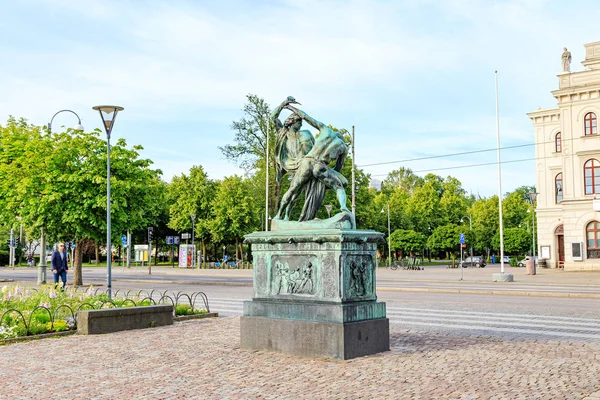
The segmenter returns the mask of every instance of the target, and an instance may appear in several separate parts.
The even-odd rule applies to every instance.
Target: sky
[[[502,193],[535,183],[534,161],[510,162],[534,157],[532,123],[526,114],[539,108],[556,108],[556,101],[549,91],[557,89],[563,46],[572,52],[571,71],[583,70],[584,44],[600,40],[597,25],[600,11],[595,1],[506,0],[502,1],[471,0],[341,1],[287,0],[244,1],[58,0],[0,1],[0,125],[11,116],[26,118],[31,123],[44,126],[59,109],[75,110],[87,131],[101,127],[101,119],[92,106],[111,103],[125,108],[117,117],[111,138],[124,137],[129,145],[142,144],[143,156],[151,159],[167,181],[201,164],[213,179],[244,172],[223,157],[218,147],[233,142],[232,122],[241,118],[247,94],[257,94],[274,107],[291,94],[308,114],[325,123],[348,130],[356,126],[356,164],[379,181],[395,168],[410,168],[422,177],[429,172],[459,179],[467,192],[484,197],[498,194],[495,69],[498,73],[501,147],[521,146],[501,150]],[[52,130],[74,126],[78,120],[68,112],[55,117]],[[480,150],[490,151],[413,161],[407,160]]]

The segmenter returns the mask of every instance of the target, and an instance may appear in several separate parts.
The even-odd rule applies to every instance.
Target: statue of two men
[[[305,191],[305,202],[300,216],[299,221],[306,221],[314,219],[323,199],[326,188],[334,189],[341,210],[349,212],[346,203],[346,195],[344,187],[349,182],[340,172],[349,151],[342,135],[292,105],[297,103],[294,98],[290,96],[275,109],[272,116],[277,129],[276,150],[277,179],[280,180],[287,172],[291,177],[291,183],[287,192],[283,195],[279,209],[275,219],[289,220],[291,210],[302,192]],[[314,137],[308,130],[300,130],[303,120],[320,132]],[[279,119],[279,115],[282,109],[289,109],[292,113],[283,124]],[[335,160],[333,168],[328,165]]]

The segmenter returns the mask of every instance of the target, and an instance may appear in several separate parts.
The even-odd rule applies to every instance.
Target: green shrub
[[[511,267],[517,267],[517,259],[515,257],[511,257],[509,260],[509,263]]]

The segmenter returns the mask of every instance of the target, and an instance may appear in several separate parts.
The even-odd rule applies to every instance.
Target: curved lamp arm
[[[47,127],[49,132],[51,132],[51,129],[53,120],[56,116],[57,115],[62,112],[70,112],[74,114],[78,119],[78,125],[75,126],[74,129],[77,130],[83,131],[84,129],[81,123],[81,120],[77,113],[74,112],[74,111],[67,109],[63,109],[65,110],[61,110],[54,114],[54,115],[49,123],[48,123]]]

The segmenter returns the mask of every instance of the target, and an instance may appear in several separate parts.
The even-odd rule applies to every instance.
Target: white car
[[[504,256],[503,259],[504,263],[509,264],[510,262],[510,257],[508,256]]]
[[[517,265],[519,267],[524,267],[526,266],[526,262],[531,258],[531,256],[527,256],[526,258],[518,262]],[[538,262],[538,258],[536,255],[535,259],[535,263],[537,266]]]

